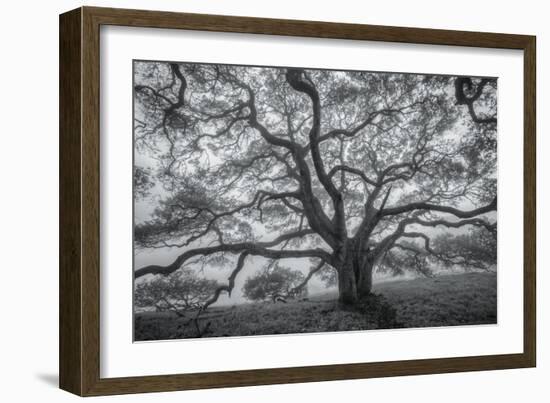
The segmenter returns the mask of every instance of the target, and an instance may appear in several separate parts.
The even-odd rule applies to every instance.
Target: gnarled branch
[[[138,278],[148,274],[156,274],[167,275],[179,269],[185,262],[193,257],[203,255],[210,255],[221,252],[236,253],[246,253],[253,256],[261,256],[272,259],[295,258],[319,258],[329,262],[333,261],[331,255],[323,249],[287,250],[269,249],[289,239],[298,238],[311,234],[312,230],[302,230],[291,233],[281,235],[272,241],[262,242],[246,242],[234,244],[222,244],[215,246],[192,249],[185,252],[180,255],[170,264],[165,266],[155,265],[150,265],[139,269],[134,272],[134,277]]]

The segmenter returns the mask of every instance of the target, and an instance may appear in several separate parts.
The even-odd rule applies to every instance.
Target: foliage
[[[135,306],[139,308],[155,308],[156,311],[172,311],[178,313],[201,309],[204,305],[212,296],[219,285],[217,281],[198,277],[191,269],[181,269],[165,277],[157,277],[151,280],[138,283],[135,286],[134,299]]]
[[[373,293],[366,296],[362,297],[356,307],[361,312],[369,317],[372,321],[377,323],[379,329],[388,328],[398,328],[403,326],[397,321],[397,313],[396,308],[391,305],[383,295]]]
[[[448,234],[441,234],[434,239],[434,248],[439,251],[441,258],[439,259],[446,267],[461,266],[466,269],[490,270],[496,268],[497,256],[497,241],[496,234],[489,231],[483,228],[471,228],[466,233],[455,236]]]
[[[428,238],[423,239],[424,245],[411,241],[407,242],[402,241],[384,255],[377,268],[382,272],[389,272],[395,275],[403,275],[407,270],[430,278],[441,267],[452,269],[456,268],[465,271],[476,270],[480,271],[495,270],[497,259],[497,247],[496,228],[473,227],[462,233],[455,234],[447,232]]]
[[[329,288],[334,287],[338,285],[338,280],[336,271],[331,267],[329,266],[324,266],[316,275],[324,284],[326,288]]]
[[[393,274],[395,276],[403,275],[407,272],[412,272],[420,276],[429,277],[433,276],[433,268],[438,264],[429,253],[414,243],[410,242],[404,242],[401,244],[404,248],[395,248],[387,252],[382,258],[377,267],[380,272]]]
[[[297,288],[303,281],[305,277],[299,270],[294,270],[276,263],[277,264],[267,266],[252,277],[247,278],[242,289],[244,297],[252,301],[275,300],[279,297],[281,298],[292,297],[302,297],[307,295],[307,287],[303,287]]]
[[[134,169],[133,183],[134,191],[134,198],[144,198],[150,195],[150,192],[154,185],[154,184],[150,177],[151,175],[151,169],[137,166],[135,166]]]

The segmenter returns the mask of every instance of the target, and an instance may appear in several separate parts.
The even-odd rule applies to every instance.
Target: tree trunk
[[[349,305],[355,304],[358,300],[356,277],[355,269],[354,264],[354,260],[352,256],[347,256],[342,265],[339,269],[338,272],[339,301],[344,304]]]
[[[368,261],[367,262],[358,272],[359,275],[357,281],[357,288],[358,298],[370,295],[372,288],[373,264]]]
[[[352,250],[345,254],[344,260],[338,271],[339,301],[344,304],[351,305],[357,303],[360,298],[369,295],[372,290],[372,284],[373,264],[369,261],[365,262],[356,252]]]
[[[344,264],[338,272],[338,281],[339,301],[344,304],[349,305],[354,305],[357,301],[357,284],[355,280],[355,274],[353,271],[353,266]]]

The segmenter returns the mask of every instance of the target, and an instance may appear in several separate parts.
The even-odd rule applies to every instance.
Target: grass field
[[[373,291],[377,296],[363,303],[360,307],[348,308],[338,305],[335,292],[312,296],[306,301],[290,301],[286,303],[277,303],[267,302],[246,304],[229,307],[212,307],[200,317],[199,326],[204,337],[260,335],[375,329],[386,328],[404,328],[486,324],[495,324],[497,319],[497,290],[496,273],[468,273],[410,280],[392,281],[376,284]],[[198,336],[197,327],[188,320],[192,317],[184,318],[170,312],[142,312],[135,315],[135,341],[192,338]]]

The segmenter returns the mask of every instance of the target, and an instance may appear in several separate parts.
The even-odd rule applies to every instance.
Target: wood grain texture
[[[334,23],[209,15],[83,7],[60,15],[60,387],[70,392],[85,396],[238,386],[319,381],[530,367],[536,364],[535,280],[536,229],[535,80],[535,37],[531,36]],[[99,208],[100,204],[99,65],[99,33],[101,25],[112,25],[312,37],[477,47],[519,49],[524,50],[524,202],[524,353],[517,354],[319,366],[120,378],[100,378],[100,307],[99,302],[100,282],[99,251],[100,245]]]
[[[524,356],[531,366],[536,366],[536,41],[535,37],[530,37],[524,48],[524,252]]]
[[[80,32],[81,10],[75,10],[60,16],[59,60],[60,64],[59,83],[60,102],[59,107],[59,126],[60,130],[59,147],[60,186],[59,223],[59,262],[60,266],[59,281],[59,316],[60,336],[59,345],[60,387],[76,394],[81,394],[82,360],[81,353],[83,348],[81,336],[82,332],[81,290],[82,270],[80,263],[81,257],[81,184],[80,164],[81,152],[81,98],[80,93],[81,73],[81,49]]]
[[[82,155],[81,159],[82,191],[82,256],[81,265],[83,286],[82,291],[82,341],[83,345],[82,356],[83,361],[82,382],[82,389],[85,394],[89,394],[96,384],[100,373],[100,236],[100,137],[99,114],[100,108],[99,99],[100,83],[99,76],[100,72],[99,63],[99,24],[94,21],[87,9],[82,8],[82,99],[83,107],[81,112],[82,120]]]

